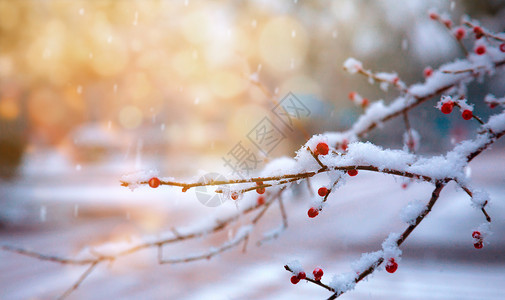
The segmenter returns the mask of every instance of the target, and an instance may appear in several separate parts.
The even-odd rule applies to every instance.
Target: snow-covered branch
[[[491,218],[485,209],[490,200],[486,192],[472,187],[464,172],[468,164],[505,134],[505,112],[495,113],[486,121],[474,112],[474,106],[466,96],[467,85],[474,80],[494,75],[497,69],[505,64],[505,50],[503,34],[495,34],[471,21],[464,19],[460,27],[454,28],[451,19],[431,12],[430,17],[444,25],[465,50],[465,57],[442,65],[435,69],[429,68],[425,70],[426,81],[408,86],[396,73],[375,72],[365,69],[362,63],[352,57],[344,62],[344,69],[350,73],[364,75],[371,83],[378,82],[384,91],[392,84],[401,94],[387,105],[383,100],[371,101],[354,92],[349,95],[352,101],[364,108],[364,112],[348,130],[341,132],[330,132],[314,135],[297,151],[295,158],[283,158],[272,161],[257,177],[223,180],[180,181],[147,173],[126,175],[121,180],[121,186],[133,189],[141,185],[147,185],[153,188],[165,187],[169,188],[178,187],[184,192],[196,187],[207,186],[217,187],[215,192],[241,204],[234,213],[217,218],[213,217],[209,221],[190,228],[173,228],[160,237],[144,237],[128,245],[109,244],[84,251],[79,258],[67,258],[48,255],[7,245],[2,245],[2,249],[43,260],[66,264],[89,266],[74,285],[64,293],[63,298],[79,287],[83,280],[99,265],[142,250],[151,248],[158,251],[158,262],[163,265],[207,259],[243,244],[244,249],[256,225],[273,203],[278,203],[282,222],[280,227],[265,234],[258,244],[277,237],[286,229],[288,212],[283,202],[283,193],[293,185],[305,181],[310,189],[309,179],[327,173],[331,179],[329,186],[318,187],[315,205],[308,210],[307,215],[313,219],[323,210],[329,195],[343,184],[346,178],[357,176],[359,171],[375,172],[427,182],[435,186],[427,204],[413,203],[405,208],[402,219],[409,225],[401,234],[392,233],[385,239],[381,250],[363,255],[353,266],[354,272],[335,276],[329,283],[322,283],[323,270],[317,268],[308,276],[298,263],[286,264],[285,269],[292,274],[291,282],[295,284],[303,279],[331,292],[330,300],[339,297],[375,271],[384,268],[391,273],[395,272],[400,261],[401,245],[432,210],[444,187],[451,181],[455,181],[470,197],[473,205],[482,212],[487,222],[491,222]],[[447,153],[431,156],[416,154],[420,142],[419,135],[410,125],[408,113],[422,103],[436,98],[434,113],[450,114],[455,109],[459,109],[462,118],[477,125],[476,136],[460,143]],[[175,243],[180,243],[220,232],[239,220],[242,225],[231,238],[204,252],[172,258],[163,258],[163,246]],[[366,134],[388,121],[397,117],[402,117],[406,128],[404,149],[387,149],[363,140]],[[259,80],[259,70],[249,78],[253,85],[259,87],[268,98],[275,102],[276,94],[269,91]],[[488,94],[484,100],[491,108],[504,106],[505,99]],[[468,52],[461,41],[468,36],[468,27],[474,32],[474,51]],[[482,248],[486,232],[482,229],[473,233],[476,248]],[[242,203],[242,194],[255,192],[259,194],[257,201]],[[254,212],[255,216],[247,217]]]

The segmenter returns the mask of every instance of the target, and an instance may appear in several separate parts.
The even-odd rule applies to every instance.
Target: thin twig
[[[88,268],[70,288],[62,295],[57,299],[61,300],[65,299],[68,296],[75,290],[79,287],[82,282],[86,279],[99,263],[99,261],[96,261],[92,263],[91,264]]]
[[[396,241],[397,246],[400,246],[429,213],[434,205],[438,199],[442,190],[447,183],[443,181],[438,181],[436,184],[435,189],[433,190],[431,198],[424,212],[422,213],[416,218],[415,223],[407,227],[405,230],[399,237]],[[376,270],[377,267],[381,265],[384,261],[384,257],[381,257],[373,263],[364,271],[357,276],[354,280],[355,284],[361,281]],[[329,297],[328,300],[337,298],[346,292],[343,291],[335,291],[334,294]]]
[[[331,287],[325,284],[320,281],[317,281],[307,277],[307,278],[304,279],[307,281],[313,283],[322,287],[328,290],[328,291],[335,292],[335,290]],[[288,265],[285,265],[284,268],[289,272],[293,272]]]

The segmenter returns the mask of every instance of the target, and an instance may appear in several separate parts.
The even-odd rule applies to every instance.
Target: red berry
[[[475,34],[476,39],[480,39],[483,35],[484,33],[481,27],[477,26],[476,25],[473,29],[473,31]]]
[[[402,183],[402,185],[401,185],[403,189],[406,189],[408,187],[407,183]]]
[[[481,233],[479,231],[475,231],[472,233],[472,237],[476,239],[481,239]]]
[[[474,247],[477,249],[482,249],[483,247],[483,242],[481,241],[476,242],[478,243],[474,243]]]
[[[308,215],[310,218],[314,218],[319,214],[319,210],[313,207],[311,207],[308,211]]]
[[[265,200],[263,196],[259,196],[257,200],[257,205],[260,206],[264,204],[265,202]]]
[[[239,195],[237,194],[239,193],[233,192],[231,195],[232,200],[237,200]]]
[[[328,189],[326,187],[322,187],[318,189],[318,192],[319,196],[323,197],[327,195],[328,193]]]
[[[486,47],[483,45],[478,46],[475,50],[475,53],[479,55],[482,55],[486,53]]]
[[[291,283],[293,284],[297,284],[300,280],[298,277],[293,275],[291,278]]]
[[[454,104],[454,103],[449,101],[449,102],[444,103],[441,108],[441,111],[445,114],[450,114],[452,111]]]
[[[505,52],[505,43],[501,43],[503,44],[500,44],[499,48],[501,52]]]
[[[320,281],[324,273],[322,269],[320,268],[315,268],[313,271],[314,278],[316,281]]]
[[[452,26],[452,21],[447,19],[448,20],[444,20],[443,22],[446,27],[450,29]]]
[[[462,113],[462,118],[465,120],[470,120],[473,116],[473,114],[471,110],[464,110]]]
[[[461,40],[465,37],[466,33],[465,29],[461,27],[459,27],[459,29],[458,27],[454,33],[455,37],[457,40]]]
[[[157,188],[160,184],[161,183],[159,179],[156,177],[154,177],[150,179],[148,183],[151,188]]]
[[[256,189],[257,193],[260,194],[264,194],[265,192],[265,187],[259,187],[257,188]],[[262,181],[258,181],[255,183],[259,186],[263,185],[263,182]]]
[[[433,69],[430,67],[426,67],[423,72],[425,78],[426,78],[430,77],[433,73]]]
[[[346,151],[348,147],[348,141],[349,140],[345,139],[342,141],[342,145],[341,146],[343,151]]]
[[[396,263],[394,258],[391,258],[386,265],[386,271],[390,273],[394,273],[398,268],[398,264]]]
[[[323,142],[317,144],[316,149],[317,153],[321,155],[327,155],[329,151],[329,148],[327,144]]]
[[[429,14],[430,19],[435,20],[437,20],[439,17],[437,13],[432,12],[432,13]]]
[[[356,176],[358,174],[358,170],[352,169],[353,170],[348,170],[347,173],[351,176]]]
[[[356,94],[355,92],[350,92],[348,95],[349,99],[352,101],[354,101]]]
[[[306,273],[302,271],[303,272],[299,272],[297,276],[299,280],[300,279],[301,280],[306,278]]]
[[[369,100],[367,98],[363,98],[361,105],[363,108],[367,107],[369,103]]]

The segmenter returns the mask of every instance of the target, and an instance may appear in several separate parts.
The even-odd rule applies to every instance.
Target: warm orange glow
[[[12,99],[1,99],[0,102],[0,118],[8,121],[12,121],[18,117],[20,112],[18,104]]]
[[[289,17],[280,17],[270,21],[263,29],[260,37],[259,44],[261,56],[269,66],[273,68],[277,71],[287,71],[292,69],[299,68],[304,64],[307,51],[308,39],[306,31],[300,23],[294,19]]]
[[[268,4],[256,3],[224,9],[225,3],[193,1],[90,1],[8,1],[0,0],[0,30],[2,30],[0,56],[0,82],[7,82],[19,90],[14,103],[0,103],[0,117],[4,119],[26,118],[33,131],[44,136],[40,141],[60,142],[82,123],[95,122],[116,122],[125,131],[165,128],[161,135],[170,137],[170,143],[185,140],[180,136],[186,136],[189,147],[202,147],[212,143],[211,139],[237,141],[245,136],[256,123],[269,113],[267,108],[275,103],[247,79],[262,64],[263,68],[259,76],[272,93],[278,87],[278,96],[282,97],[288,91],[321,95],[325,92],[310,71],[311,38],[308,25],[299,17],[268,10]],[[241,123],[229,131],[230,136],[224,137],[222,128],[237,116],[256,116],[245,126]],[[205,128],[208,122],[218,124],[218,128]],[[207,134],[209,131],[221,133],[219,137]],[[1,98],[7,95],[0,90]]]
[[[119,118],[119,122],[124,128],[129,129],[133,129],[138,127],[142,122],[143,116],[142,111],[138,108],[134,106],[126,106],[120,110],[118,118]]]

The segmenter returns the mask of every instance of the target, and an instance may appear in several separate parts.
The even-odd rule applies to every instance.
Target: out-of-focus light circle
[[[213,26],[212,25],[211,15],[207,12],[203,11],[196,11],[186,15],[182,22],[182,32],[185,39],[190,42],[194,44],[202,44],[207,42],[211,39]]]
[[[98,22],[94,27],[94,32],[98,34],[94,39],[93,59],[91,60],[92,66],[94,71],[103,76],[112,76],[117,74],[124,70],[129,61],[128,62],[129,57],[127,44],[122,37],[116,34],[107,26]]]
[[[198,63],[197,61],[189,51],[181,51],[174,55],[174,56],[172,60],[172,66],[179,76],[183,77],[187,77],[191,75],[197,68],[198,67]]]
[[[298,74],[289,78],[283,82],[280,88],[280,92],[279,93],[281,98],[288,94],[290,92],[308,95],[312,95],[317,97],[321,97],[321,86],[315,80],[310,77],[306,76],[302,74]]]
[[[267,23],[261,33],[259,41],[260,55],[267,65],[277,71],[287,71],[291,69],[298,68],[304,63],[308,45],[308,37],[305,28],[299,22],[292,18],[288,17],[278,17]],[[294,37],[293,32],[297,32]]]
[[[150,81],[146,74],[142,72],[139,72],[128,75],[126,79],[126,85],[127,93],[132,99],[137,100],[144,98],[151,92],[152,86]]]
[[[246,81],[237,74],[231,72],[225,71],[220,71],[213,75],[211,79],[211,89],[214,94],[219,97],[226,99],[234,97],[238,95],[243,92],[246,87]]]
[[[51,139],[57,137],[61,130],[64,129],[65,122],[69,121],[69,115],[64,104],[62,104],[60,96],[55,90],[47,88],[42,88],[38,89],[34,89],[28,98],[27,107],[28,116],[35,129],[43,131],[49,130],[45,138]]]
[[[356,19],[357,10],[356,9],[357,5],[356,4],[353,0],[341,0],[339,1],[332,1],[331,4],[331,10],[335,16],[336,16],[339,21],[348,22],[349,22]]]
[[[119,122],[124,128],[129,129],[134,129],[138,127],[142,122],[143,118],[143,114],[141,110],[135,106],[127,106],[123,108],[122,108],[119,113]]]

